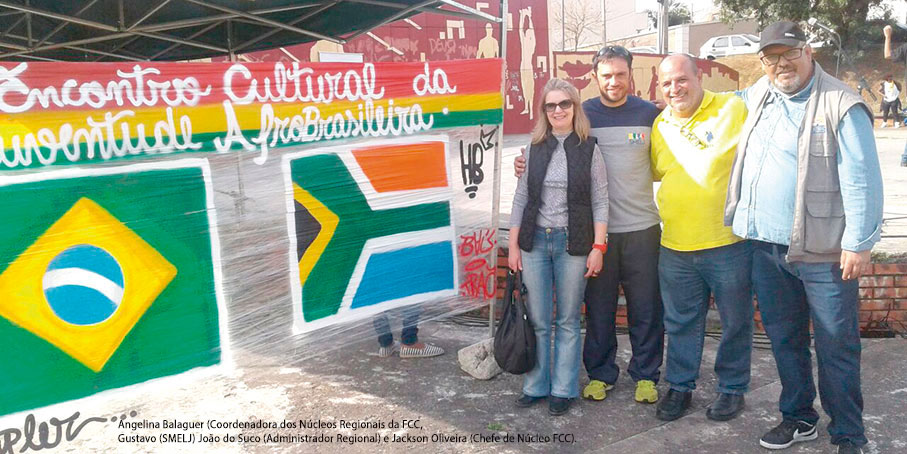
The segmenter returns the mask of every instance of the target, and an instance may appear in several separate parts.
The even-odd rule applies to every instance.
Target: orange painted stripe
[[[384,192],[446,187],[448,183],[447,178],[444,144],[440,142],[426,142],[413,144],[380,146],[354,150],[354,157],[377,192]]]

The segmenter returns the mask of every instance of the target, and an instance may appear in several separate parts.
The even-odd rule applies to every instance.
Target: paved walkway
[[[126,416],[126,423],[169,420],[182,424],[203,423],[203,429],[130,428],[117,421],[87,424],[73,441],[65,441],[50,452],[97,453],[279,453],[324,452],[364,453],[381,452],[501,453],[511,452],[606,453],[767,453],[756,444],[762,433],[778,423],[777,398],[781,388],[769,350],[754,350],[751,387],[745,412],[735,420],[719,424],[706,419],[703,411],[712,398],[716,380],[712,368],[717,340],[707,338],[701,373],[691,414],[668,424],[654,418],[655,406],[633,402],[633,384],[624,373],[605,402],[578,401],[564,417],[550,417],[544,404],[528,410],[515,408],[512,403],[519,394],[521,377],[504,374],[489,381],[477,381],[458,369],[456,351],[485,337],[487,329],[437,321],[424,326],[421,337],[447,349],[447,355],[429,359],[378,358],[371,336],[355,336],[366,340],[314,358],[305,354],[316,346],[297,344],[266,355],[244,351],[237,352],[238,369],[231,375],[173,381],[143,393],[125,393],[40,412],[37,421],[47,421],[51,415],[61,419],[81,410],[80,422],[89,416],[109,418]],[[863,341],[863,387],[865,395],[865,422],[870,443],[867,453],[895,453],[907,450],[907,418],[903,418],[907,395],[907,341],[900,339]],[[819,439],[784,451],[793,454],[833,452],[825,427],[829,419],[823,413]],[[161,444],[164,433],[219,437],[219,441],[208,443]],[[276,428],[232,428],[233,422],[260,421],[276,424]],[[623,370],[629,357],[628,339],[622,335],[618,360]],[[297,436],[295,440],[267,443],[267,435]],[[124,442],[122,437],[156,437],[156,442]],[[4,421],[0,428],[23,427],[20,417],[16,422]],[[296,428],[279,428],[283,420],[296,424]],[[300,422],[317,427],[300,428]],[[218,428],[207,428],[211,420]],[[307,435],[317,441],[303,441]]]

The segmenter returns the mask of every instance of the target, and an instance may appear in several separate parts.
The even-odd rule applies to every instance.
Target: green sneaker
[[[655,403],[658,399],[658,394],[654,382],[650,380],[638,380],[635,395],[635,401],[642,403]]]
[[[613,385],[594,379],[583,389],[582,398],[598,401],[604,400],[607,396],[606,392],[612,389]]]

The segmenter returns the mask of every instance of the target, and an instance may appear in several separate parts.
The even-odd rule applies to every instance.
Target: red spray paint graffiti
[[[460,286],[460,295],[473,298],[486,299],[494,298],[496,293],[495,270],[493,263],[489,263],[489,253],[496,247],[496,239],[495,230],[489,229],[483,229],[459,236],[458,251],[461,261],[465,261],[463,281]]]

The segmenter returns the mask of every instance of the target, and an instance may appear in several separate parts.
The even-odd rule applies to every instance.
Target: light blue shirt
[[[796,193],[798,138],[810,91],[814,81],[813,77],[804,89],[793,95],[787,95],[771,87],[759,120],[748,141],[741,180],[741,197],[736,209],[732,228],[734,233],[741,237],[790,246]],[[838,172],[846,222],[841,244],[842,249],[857,252],[871,249],[880,239],[883,210],[882,180],[871,120],[859,106],[854,106],[845,113],[838,126]],[[750,88],[738,93],[747,104],[751,112],[755,110],[748,99]]]

